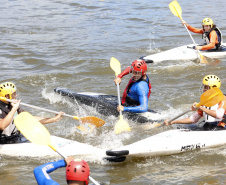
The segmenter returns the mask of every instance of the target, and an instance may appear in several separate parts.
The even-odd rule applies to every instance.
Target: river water
[[[128,1],[94,0],[73,1],[69,0],[44,1],[38,0],[29,1],[23,0],[1,0],[0,7],[0,27],[1,39],[0,46],[1,82],[10,81],[17,85],[20,99],[25,103],[80,116],[95,116],[105,120],[106,124],[95,132],[87,135],[76,133],[74,128],[77,122],[69,118],[64,118],[59,122],[46,126],[51,134],[89,144],[99,148],[110,149],[135,142],[154,134],[152,130],[139,130],[137,123],[129,122],[134,128],[132,132],[120,135],[114,135],[113,128],[118,119],[114,117],[105,117],[99,114],[93,109],[77,104],[71,100],[55,94],[53,90],[56,87],[65,87],[75,91],[106,93],[116,95],[116,88],[113,82],[114,74],[110,67],[109,63],[111,56],[116,58],[122,63],[122,69],[126,68],[131,62],[140,57],[156,53],[180,46],[192,43],[190,37],[178,18],[171,13],[168,7],[170,0],[132,0]],[[225,169],[226,148],[222,147],[210,150],[195,151],[177,155],[139,159],[119,164],[114,164],[101,161],[97,159],[87,160],[91,168],[91,176],[95,179],[106,184],[118,185],[157,184],[226,184]],[[199,90],[202,79],[207,74],[217,74],[222,80],[222,91],[226,92],[226,80],[225,76],[226,58],[212,61],[209,65],[198,63],[194,61],[167,61],[158,63],[148,64],[148,72],[152,85],[152,92],[149,102],[149,108],[156,110],[162,119],[169,118],[184,111],[194,102],[199,100],[200,94]],[[33,170],[36,166],[61,158],[27,158],[0,156],[0,185],[13,184],[19,185],[30,184],[37,184],[33,175]],[[200,27],[202,19],[210,16],[225,35],[226,33],[226,20],[223,5],[225,1],[221,0],[209,1],[199,1],[192,0],[179,2],[182,8],[184,20],[196,27]],[[51,174],[52,178],[61,184],[66,184],[65,179],[64,169],[59,169]],[[53,116],[52,114],[22,107],[34,115]],[[130,77],[124,77],[121,87],[121,94],[127,83]],[[202,43],[201,36],[196,34],[192,34],[197,43]]]

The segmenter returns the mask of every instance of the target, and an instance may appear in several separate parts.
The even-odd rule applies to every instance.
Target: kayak
[[[168,155],[177,154],[194,150],[207,148],[218,147],[226,144],[226,130],[210,131],[194,131],[187,129],[172,129],[174,130],[169,130],[149,137],[129,145],[114,149],[115,150],[107,150],[105,155],[112,156],[116,156],[120,157],[124,156],[125,161],[127,157],[148,157]]]
[[[104,94],[99,93],[85,92],[76,92],[69,90],[65,88],[58,87],[53,90],[57,93],[58,93],[63,96],[67,96],[79,102],[88,106],[94,107],[100,114],[107,116],[113,115],[117,117],[119,116],[119,112],[117,111],[118,101],[117,96]],[[148,111],[144,113],[139,113],[123,112],[124,117],[125,117],[130,120],[140,123],[144,123],[148,122],[150,123],[162,121],[161,116],[161,115],[156,113],[155,111],[148,109]]]
[[[62,154],[66,156],[75,156],[81,158],[86,158],[102,160],[110,162],[122,162],[126,159],[125,158],[124,156],[112,156],[110,157],[106,156],[106,149],[100,149],[90,145],[83,143],[79,143],[79,142],[51,135],[51,141],[53,146],[57,148],[58,151]],[[0,156],[21,157],[28,157],[37,158],[50,157],[48,158],[55,157],[59,157],[59,154],[51,149],[49,146],[43,145],[39,145],[34,143],[28,142],[24,143],[4,144],[0,144]]]
[[[140,58],[143,59],[148,63],[159,62],[163,61],[176,60],[194,60],[198,59],[198,53],[197,51],[193,49],[194,44],[189,44],[191,45],[186,45],[174,48],[166,51],[160,52],[155,54],[142,57]],[[220,58],[226,56],[226,43],[223,43],[222,46],[222,50],[218,51],[200,51],[202,55],[203,55],[210,58]]]
[[[40,145],[33,143],[18,143],[14,144],[0,144],[0,155],[12,156],[17,157],[48,157],[56,157],[60,155],[55,152],[49,147],[44,145]],[[83,143],[78,143],[80,142],[70,140],[55,136],[51,136],[51,140],[53,145],[54,146],[63,154],[69,156],[73,155],[74,156],[95,156],[100,155],[104,156],[105,150],[97,148],[87,144]]]

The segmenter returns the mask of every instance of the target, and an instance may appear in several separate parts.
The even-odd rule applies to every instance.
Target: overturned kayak
[[[119,116],[119,112],[117,111],[118,101],[117,96],[96,93],[86,92],[76,92],[69,90],[65,88],[58,87],[53,90],[63,96],[67,96],[79,102],[88,106],[94,107],[99,113],[104,115],[107,116],[113,115],[117,117]],[[152,122],[161,121],[160,114],[158,117],[155,111],[148,109],[148,111],[144,113],[139,113],[123,112],[123,114],[126,118],[139,123]]]
[[[0,155],[12,156],[19,157],[57,157],[60,155],[59,154],[55,152],[49,147],[44,145],[40,145],[33,143],[17,143],[15,144],[0,144]],[[51,136],[51,140],[53,145],[54,146],[63,154],[69,156],[95,156],[99,155],[103,156],[105,152],[105,150],[97,148],[87,144],[74,141],[55,136]]]
[[[179,47],[165,51],[161,52],[155,54],[142,57],[141,58],[145,60],[148,63],[158,62],[170,60],[194,60],[198,59],[198,53],[197,51],[193,49],[193,44],[189,45],[187,45]],[[223,43],[222,46],[222,50],[218,51],[200,51],[202,55],[203,55],[210,58],[220,58],[226,56],[226,43]]]
[[[221,146],[226,144],[226,130],[210,131],[192,131],[188,129],[177,129],[173,130],[169,130],[147,138],[129,145],[125,146],[112,150],[105,151],[108,156],[114,156],[127,158],[128,157],[146,157],[159,156],[177,154],[185,152],[192,151],[198,149],[208,148]]]

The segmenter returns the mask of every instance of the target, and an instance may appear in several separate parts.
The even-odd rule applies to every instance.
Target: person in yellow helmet
[[[198,122],[200,118],[204,116],[205,122],[204,126],[203,124],[203,129],[206,130],[210,130],[221,129],[226,128],[225,111],[226,113],[226,98],[224,95],[224,99],[215,105],[211,107],[200,106],[198,109],[196,106],[196,102],[191,106],[191,110],[193,111],[197,111],[196,113],[187,118],[183,119],[175,120],[171,122],[168,122],[168,120],[165,120],[164,123],[165,125],[180,124],[187,124],[196,123]],[[221,83],[220,78],[215,75],[208,75],[203,78],[202,85],[202,91],[204,92],[214,87],[219,88],[221,87]]]
[[[202,34],[203,36],[204,41],[205,41],[204,45],[200,45],[195,48],[198,50],[211,50],[209,51],[217,50],[221,50],[222,36],[221,32],[218,27],[217,28],[215,24],[214,26],[213,20],[210,18],[204,18],[202,22],[202,29],[195,28],[190,25],[183,20],[182,19],[182,23],[186,25],[188,29],[192,32]]]
[[[1,101],[0,99],[0,144],[7,144],[12,143],[27,142],[27,141],[20,133],[17,129],[13,121],[16,115],[24,111],[20,108],[20,100],[16,100],[17,95],[16,92],[17,90],[16,85],[10,82],[5,82],[0,85],[0,97],[4,97],[8,99],[11,99],[15,101],[15,103],[10,103],[6,101]],[[44,118],[36,116],[35,117],[43,124],[52,123],[60,120],[61,116],[65,113],[61,112],[59,112],[61,113],[52,118]]]

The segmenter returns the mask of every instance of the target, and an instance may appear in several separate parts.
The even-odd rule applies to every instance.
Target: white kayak
[[[108,156],[117,156],[146,157],[157,156],[177,154],[180,153],[194,150],[198,149],[216,147],[226,144],[226,130],[210,131],[193,131],[186,129],[177,129],[173,130],[169,130],[147,138],[129,145],[125,146],[112,150],[105,151]]]
[[[148,63],[165,61],[170,60],[194,60],[198,59],[198,52],[192,48],[194,45],[195,44],[191,44],[189,45],[182,46],[180,47],[176,47],[176,48],[161,52],[155,54],[142,57],[141,58],[145,60]],[[218,51],[201,51],[201,54],[207,57],[212,58],[221,58],[225,56],[226,56],[226,43],[222,43],[222,50]]]
[[[0,144],[0,155],[14,156],[17,157],[55,157],[60,155],[53,151],[50,147],[43,145],[38,145],[34,143],[18,143],[16,144]],[[87,144],[62,138],[55,136],[51,136],[51,140],[53,145],[54,146],[63,154],[68,156],[72,155],[73,156],[104,156],[105,152],[105,150],[97,148]]]

